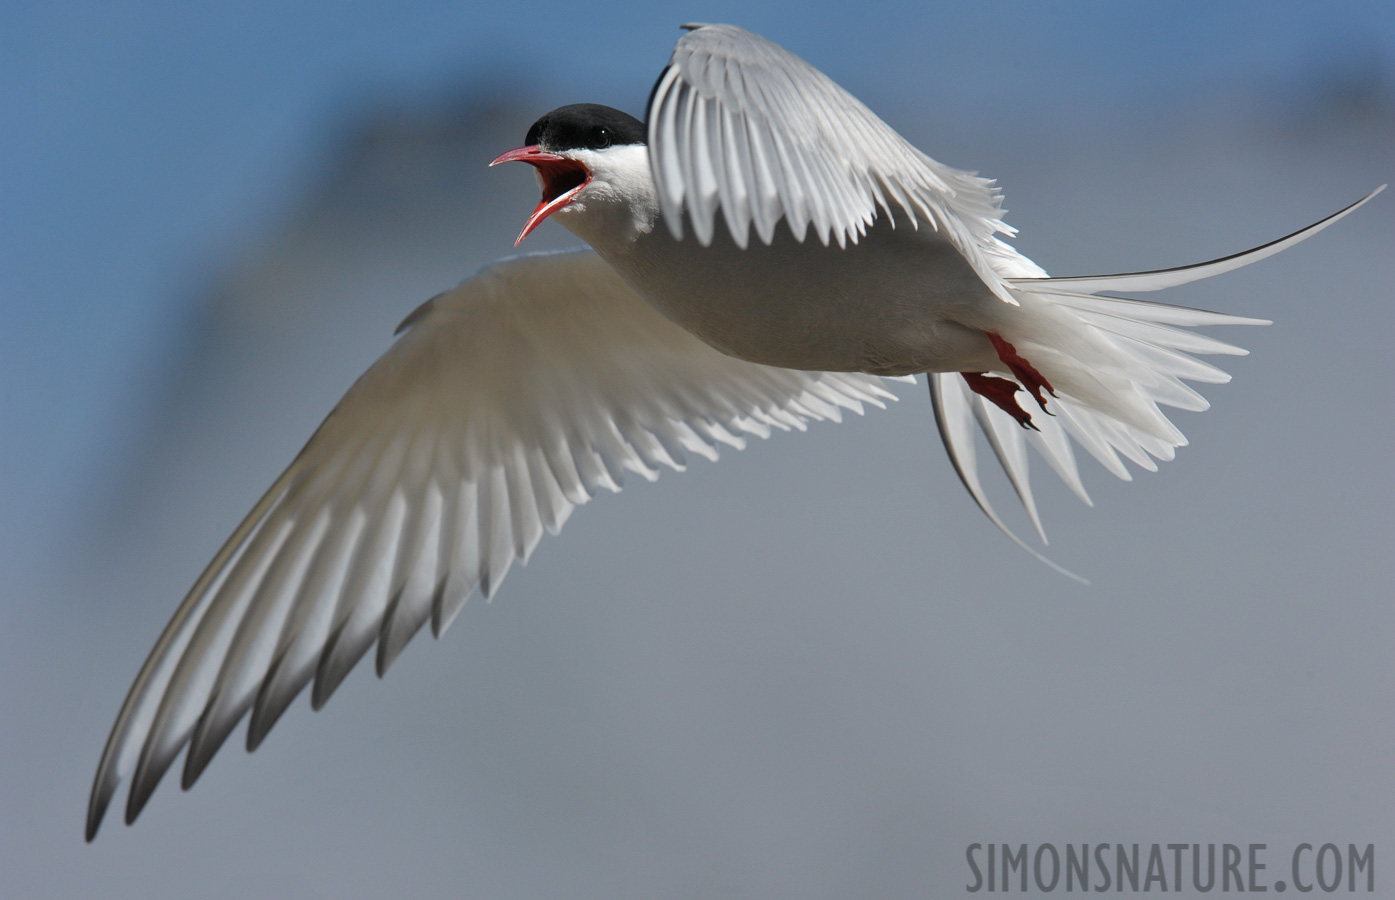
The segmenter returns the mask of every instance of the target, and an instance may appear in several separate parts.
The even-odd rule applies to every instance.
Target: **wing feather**
[[[821,242],[856,243],[879,211],[891,215],[894,203],[912,225],[926,218],[932,227],[947,227],[960,248],[992,276],[976,244],[998,232],[1011,233],[1000,219],[999,199],[990,181],[944,166],[915,149],[853,96],[803,60],[766,39],[730,25],[694,25],[678,43],[649,103],[649,139],[664,218],[675,237],[682,237],[685,210],[699,240],[709,244],[718,200],[732,238],[744,248],[753,224],[761,241],[771,243],[774,222],[781,216],[800,241],[811,225]]]
[[[515,561],[528,559],[545,532],[555,532],[599,490],[619,490],[626,470],[652,480],[665,468],[682,471],[688,451],[714,459],[719,445],[744,447],[746,436],[795,429],[893,398],[876,376],[766,368],[722,355],[656,313],[593,253],[524,256],[497,264],[409,316],[398,341],[351,389],[199,577],[142,668],[122,708],[97,770],[87,821],[90,840],[123,778],[131,777],[126,820],[134,820],[179,752],[188,746],[182,781],[189,787],[249,710],[247,746],[255,749],[294,698],[312,681],[311,704],[318,709],[374,644],[380,676],[428,620],[439,636],[474,591],[491,597]],[[728,116],[720,107],[693,103],[694,116]],[[732,120],[731,141],[753,133],[742,120]],[[732,143],[720,135],[713,152],[722,155]],[[749,183],[759,185],[763,176],[753,161]]]
[[[677,43],[668,66],[657,82],[648,108],[648,139],[663,219],[675,237],[682,239],[686,220],[702,245],[712,242],[718,209],[735,244],[746,247],[752,225],[763,244],[773,241],[775,224],[783,217],[792,234],[802,242],[811,227],[823,245],[856,243],[880,213],[918,228],[920,222],[945,231],[1001,300],[1016,302],[990,263],[993,234],[1013,232],[1001,221],[1000,198],[991,181],[942,165],[919,151],[850,94],[799,57],[754,34],[731,25],[694,25]]]

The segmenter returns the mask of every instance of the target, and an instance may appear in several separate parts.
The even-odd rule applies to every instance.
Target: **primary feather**
[[[658,314],[591,252],[523,256],[496,264],[414,312],[397,342],[351,389],[216,556],[168,625],[129,693],[99,766],[87,821],[91,838],[122,777],[133,779],[125,818],[133,821],[180,750],[188,746],[183,783],[190,786],[238,722],[251,711],[248,746],[255,747],[294,697],[313,680],[312,703],[318,708],[375,642],[379,675],[428,620],[439,636],[474,589],[491,596],[515,560],[526,560],[545,532],[554,532],[599,490],[619,491],[626,471],[651,480],[664,468],[682,471],[688,452],[715,460],[720,444],[740,449],[748,436],[763,437],[895,399],[874,375],[785,371],[721,355]]]

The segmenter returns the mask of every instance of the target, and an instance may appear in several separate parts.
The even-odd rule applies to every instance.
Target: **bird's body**
[[[983,322],[1001,305],[952,244],[938,231],[878,223],[857,244],[845,248],[798,241],[786,231],[777,232],[770,243],[738,248],[720,224],[710,246],[674,238],[661,224],[630,236],[577,223],[563,211],[558,220],[571,228],[662,314],[725,354],[766,365],[814,371],[866,372],[881,375],[988,369],[995,357],[980,325],[965,326],[960,320]]]
[[[1158,405],[1204,410],[1206,401],[1183,381],[1222,383],[1229,376],[1193,356],[1245,352],[1185,328],[1259,321],[1108,296],[1161,289],[1236,269],[1304,240],[1366,201],[1256,250],[1176,270],[1056,279],[1011,248],[993,183],[926,157],[818,70],[766,40],[730,26],[693,26],[658,80],[645,123],[605,106],[561,107],[536,122],[522,147],[498,157],[536,166],[543,196],[520,237],[553,216],[595,251],[525,256],[498,263],[422,306],[403,323],[399,340],[353,387],[210,563],[159,639],[126,699],[98,767],[86,825],[91,840],[122,778],[133,780],[125,817],[132,822],[177,754],[188,747],[182,782],[190,786],[237,724],[250,713],[248,746],[253,749],[307,684],[317,709],[373,645],[380,675],[427,621],[439,635],[475,589],[491,596],[508,570],[600,489],[617,490],[626,470],[653,479],[662,467],[682,470],[686,452],[716,458],[717,448],[894,399],[880,378],[925,373],[943,442],[973,500],[1006,532],[979,482],[974,429],[980,427],[1038,531],[1042,528],[1026,475],[1028,444],[1085,500],[1071,439],[1122,479],[1130,476],[1120,456],[1148,469],[1186,442]]]

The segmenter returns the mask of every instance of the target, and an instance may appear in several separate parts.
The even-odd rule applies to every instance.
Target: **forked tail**
[[[1057,571],[1084,582],[1027,545],[1005,525],[989,501],[980,481],[974,434],[975,424],[983,432],[1043,543],[1047,540],[1029,483],[1027,446],[1029,442],[1084,503],[1091,503],[1080,478],[1071,444],[1072,438],[1118,478],[1132,480],[1121,456],[1152,472],[1188,442],[1158,406],[1204,411],[1210,404],[1185,382],[1224,384],[1231,377],[1195,355],[1246,355],[1247,350],[1183,329],[1217,325],[1266,325],[1267,321],[1157,303],[1100,296],[1104,292],[1150,292],[1212,277],[1269,257],[1309,237],[1359,208],[1384,189],[1384,184],[1354,204],[1298,232],[1252,250],[1208,262],[1171,269],[1104,276],[1008,278],[1010,289],[1020,302],[1019,329],[987,332],[1003,365],[990,373],[929,373],[929,389],[941,437],[957,473],[979,507],[1012,540]]]

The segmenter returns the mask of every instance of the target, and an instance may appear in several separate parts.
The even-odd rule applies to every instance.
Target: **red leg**
[[[1029,362],[1018,354],[1014,346],[995,332],[984,332],[995,348],[1000,359],[1018,380],[1026,391],[1035,399],[1043,411],[1046,411],[1044,391],[1057,397],[1055,390],[1040,372]]]
[[[1009,415],[1023,427],[1039,430],[1032,421],[1031,414],[1021,407],[1015,399],[1015,393],[1021,389],[1016,383],[1003,378],[982,373],[960,372],[962,377],[974,392],[988,399]]]

